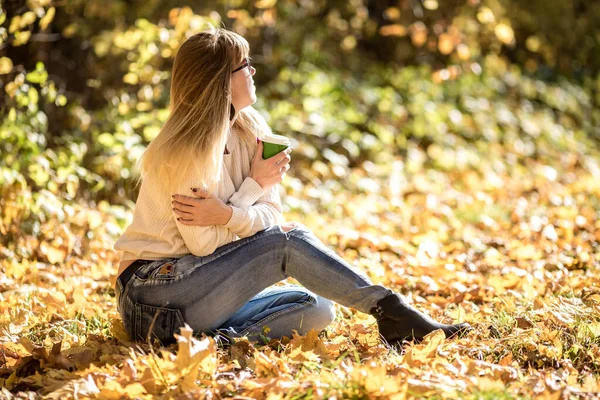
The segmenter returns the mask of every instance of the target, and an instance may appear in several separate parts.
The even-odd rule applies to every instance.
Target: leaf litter
[[[337,304],[337,319],[324,331],[275,339],[267,336],[258,344],[239,337],[228,347],[219,346],[211,336],[194,334],[187,325],[178,333],[176,343],[168,347],[130,341],[116,310],[113,285],[117,259],[111,250],[117,219],[111,214],[79,206],[72,208],[72,219],[47,218],[40,228],[41,236],[23,235],[15,240],[34,251],[29,259],[2,258],[0,277],[0,397],[11,398],[239,398],[285,399],[303,394],[317,398],[361,397],[395,399],[431,397],[443,398],[491,396],[547,398],[592,397],[599,392],[600,346],[600,179],[587,170],[556,166],[556,179],[546,179],[547,170],[539,163],[498,172],[483,161],[479,172],[445,173],[424,169],[396,168],[405,162],[399,159],[391,163],[370,164],[350,169],[344,186],[332,191],[340,179],[326,165],[316,172],[305,166],[302,179],[292,176],[284,186],[294,207],[287,206],[286,220],[301,220],[335,251],[375,281],[403,293],[408,301],[434,318],[447,323],[469,321],[476,329],[463,338],[447,340],[440,331],[433,332],[419,344],[407,343],[399,352],[380,342],[374,318]],[[19,204],[9,192],[4,216],[19,216]],[[299,283],[290,277],[286,283]]]

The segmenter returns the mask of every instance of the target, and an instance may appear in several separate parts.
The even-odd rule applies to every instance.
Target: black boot
[[[466,332],[472,329],[468,323],[462,323],[453,325],[439,324],[404,302],[400,295],[396,294],[392,294],[379,301],[376,306],[370,310],[370,314],[376,318],[380,335],[391,345],[401,345],[403,340],[411,340],[420,341],[424,336],[433,331],[438,329],[442,329],[447,338],[459,334]]]

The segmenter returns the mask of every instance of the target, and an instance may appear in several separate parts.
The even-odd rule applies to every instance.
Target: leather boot
[[[376,318],[380,335],[391,345],[401,345],[403,340],[410,340],[421,341],[424,336],[433,331],[438,329],[442,329],[447,338],[464,333],[472,329],[469,324],[463,323],[452,325],[441,324],[436,322],[430,318],[404,302],[399,294],[392,294],[379,301],[376,306],[370,310],[370,314]]]

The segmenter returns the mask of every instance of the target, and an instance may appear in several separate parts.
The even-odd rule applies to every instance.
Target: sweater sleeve
[[[213,253],[218,247],[235,240],[235,234],[229,229],[223,225],[201,226],[193,226],[181,224],[177,219],[177,214],[172,214],[178,230],[184,242],[190,253],[196,256],[205,256]],[[199,187],[202,185],[194,179],[193,174],[188,174],[188,179],[186,179],[178,190],[170,194],[185,193],[191,187]]]
[[[233,240],[232,232],[224,226],[212,225],[214,226],[190,226],[184,225],[175,220],[178,229],[190,253],[196,256],[205,256],[213,253],[220,246]]]
[[[279,192],[279,185],[275,185],[269,190],[265,192],[256,181],[248,177],[245,180],[238,191],[231,197],[228,203],[232,208],[233,212],[229,221],[224,227],[230,230],[241,238],[250,236],[271,226],[283,223],[283,212]],[[250,189],[255,187],[256,185],[262,194],[255,203],[252,200],[256,192]],[[246,189],[243,185],[247,185]]]
[[[264,195],[264,191],[262,187],[255,180],[250,177],[246,177],[239,188],[229,199],[228,203],[233,206],[240,208],[247,208],[251,206],[260,198]]]

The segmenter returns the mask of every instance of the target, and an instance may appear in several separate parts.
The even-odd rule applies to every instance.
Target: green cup
[[[267,134],[261,139],[263,143],[263,159],[267,159],[279,153],[289,147],[290,147],[290,142],[289,138],[281,135],[273,134]]]

